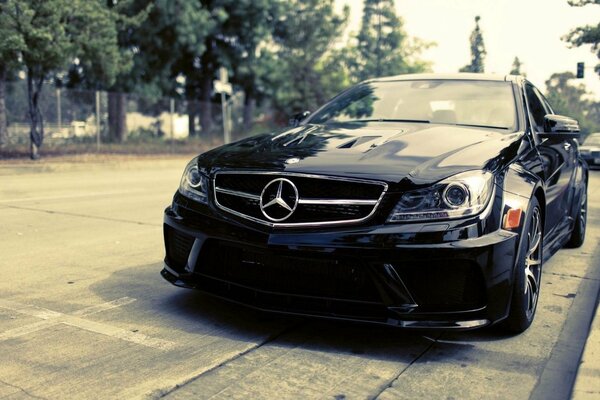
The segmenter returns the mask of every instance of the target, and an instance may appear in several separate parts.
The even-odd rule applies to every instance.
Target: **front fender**
[[[535,196],[538,198],[544,220],[544,235],[547,230],[545,215],[545,187],[542,179],[538,176],[516,163],[509,166],[505,172],[502,184],[503,188],[503,217],[511,209],[522,209],[521,220],[518,228],[511,231],[519,234],[519,240],[515,241],[515,256],[512,275],[511,273],[510,284],[514,291],[515,271],[521,257],[522,242],[526,237],[522,235],[531,200]],[[505,311],[507,316],[510,308],[510,302],[509,301]]]
[[[546,192],[543,180],[538,176],[522,167],[520,164],[512,164],[505,172],[503,184],[503,189],[505,194],[504,199],[504,211],[503,216],[509,209],[519,208],[523,211],[519,227],[516,231],[520,234],[524,224],[525,215],[528,209],[530,200],[536,195],[542,209],[542,215],[544,219],[544,233],[547,232],[546,220],[545,216],[546,208],[545,200]]]

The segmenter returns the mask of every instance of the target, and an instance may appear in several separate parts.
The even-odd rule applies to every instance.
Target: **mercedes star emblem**
[[[284,221],[292,215],[298,205],[299,199],[298,191],[294,183],[287,179],[283,178],[279,178],[273,180],[266,185],[263,190],[260,197],[260,208],[264,216],[271,221],[276,222]]]

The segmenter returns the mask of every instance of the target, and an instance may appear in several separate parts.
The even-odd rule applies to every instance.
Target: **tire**
[[[585,238],[586,229],[587,221],[587,184],[582,196],[581,203],[577,214],[575,218],[575,225],[570,237],[569,241],[565,245],[566,248],[578,248],[582,246],[584,242]]]
[[[534,197],[530,203],[525,224],[521,236],[521,241],[518,261],[514,273],[514,283],[509,314],[507,318],[500,326],[511,333],[522,333],[530,326],[534,318],[540,291],[540,287],[543,258],[543,224],[541,210],[538,200]]]

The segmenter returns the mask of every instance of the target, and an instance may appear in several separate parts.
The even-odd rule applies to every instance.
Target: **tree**
[[[73,60],[81,57],[95,66],[101,71],[106,81],[111,82],[115,77],[122,62],[118,50],[115,17],[108,7],[99,0],[88,1],[84,0],[6,0],[0,4],[2,12],[7,14],[7,29],[12,30],[21,38],[23,46],[18,50],[20,61],[26,73],[28,93],[28,111],[30,123],[31,159],[39,159],[39,149],[42,145],[44,136],[43,119],[40,110],[40,97],[45,82],[50,79],[52,74],[64,68]]]
[[[512,68],[510,72],[511,75],[524,75],[524,74],[521,70],[522,65],[523,65],[521,61],[520,61],[518,57],[515,57],[513,61]]]
[[[112,53],[109,60],[120,59],[119,65],[107,65],[97,58],[97,46],[84,46],[76,59],[72,60],[65,82],[58,80],[60,84],[64,83],[68,88],[82,88],[92,90],[108,90],[108,136],[111,141],[120,142],[124,139],[127,130],[126,125],[127,97],[124,91],[133,87],[137,82],[130,73],[133,69],[134,64],[133,59],[135,55],[139,53],[139,44],[132,41],[138,27],[146,19],[149,12],[152,8],[149,0],[106,0],[106,8],[110,13],[112,21],[109,25],[105,25],[104,29],[110,29],[111,33],[106,34],[113,36],[117,44],[110,47]],[[107,80],[107,70],[111,77]],[[103,29],[99,25],[96,29]]]
[[[346,25],[349,9],[345,7],[343,15],[334,12],[334,0],[294,0],[286,3],[286,11],[276,23],[273,37],[275,52],[272,58],[271,70],[273,74],[270,79],[272,83],[270,96],[276,109],[281,113],[288,116],[297,112],[314,109],[340,90],[340,78],[338,74],[343,74],[343,69],[337,68],[332,71],[331,66],[337,62],[339,66],[342,60],[334,61],[339,53],[334,51],[335,44],[341,36]]]
[[[471,63],[461,68],[459,72],[463,72],[484,73],[484,61],[486,53],[482,32],[479,25],[480,17],[476,15],[475,20],[476,25],[470,37]]]
[[[208,134],[212,131],[213,123],[212,110],[213,82],[217,77],[217,70],[224,65],[223,46],[226,38],[223,34],[223,25],[229,16],[224,8],[236,0],[199,0],[202,8],[207,13],[210,29],[207,29],[202,41],[202,52],[186,52],[183,56],[179,65],[186,79],[186,90],[188,101],[195,100],[199,101],[199,114],[202,131]],[[195,129],[190,131],[190,135],[194,134]]]
[[[208,13],[210,25],[201,42],[203,46],[202,53],[194,52],[184,53],[178,64],[181,72],[186,78],[185,91],[188,98],[188,105],[194,108],[189,110],[190,118],[190,134],[195,135],[195,107],[199,102],[199,110],[202,132],[211,133],[213,125],[213,82],[217,77],[218,70],[222,67],[229,69],[232,83],[245,94],[244,115],[244,126],[249,129],[255,104],[266,96],[265,86],[266,72],[269,68],[270,50],[265,45],[271,39],[274,23],[284,10],[285,0],[201,0],[202,7]]]
[[[205,38],[214,29],[215,24],[209,11],[198,1],[174,0],[136,0],[126,11],[128,15],[137,15],[152,3],[152,9],[142,23],[134,29],[123,29],[120,33],[120,46],[125,49],[136,49],[133,58],[134,68],[119,77],[111,90],[121,92],[134,92],[144,97],[157,99],[163,96],[187,98],[190,135],[194,136],[196,115],[195,102],[197,95],[194,85],[196,70],[199,60],[205,49]]]
[[[199,60],[205,50],[205,37],[216,28],[212,15],[199,1],[173,0],[132,0],[116,2],[109,0],[120,21],[118,28],[119,48],[125,59],[131,60],[132,68],[123,69],[111,86],[107,86],[102,78],[79,67],[72,66],[69,81],[69,86],[93,89],[101,88],[108,91],[109,138],[113,141],[122,141],[127,133],[126,118],[128,99],[131,94],[139,95],[149,103],[158,102],[165,96],[184,98],[188,100],[189,130],[191,136],[195,135],[196,99],[198,95],[196,82],[198,73]]]
[[[600,59],[600,22],[595,26],[589,25],[578,27],[569,32],[563,39],[569,42],[573,46],[578,47],[584,45],[591,45],[592,52],[595,52],[596,56]],[[600,5],[600,0],[573,0],[569,1],[570,6],[580,7],[591,4]],[[595,66],[595,71],[600,74],[600,62]]]
[[[267,95],[272,63],[272,51],[268,48],[273,32],[274,24],[282,15],[285,10],[283,0],[238,0],[227,5],[225,9],[228,16],[223,25],[223,34],[227,39],[222,42],[225,60],[232,72],[232,83],[244,91],[244,103],[243,122],[244,130],[250,130],[255,106],[257,102],[263,100]]]
[[[127,132],[126,120],[127,98],[122,89],[122,78],[132,70],[133,62],[133,46],[128,39],[132,34],[133,28],[137,27],[146,16],[146,12],[151,6],[144,4],[144,8],[134,13],[130,10],[135,1],[128,0],[124,1],[105,0],[112,17],[94,23],[98,26],[91,27],[97,32],[101,29],[106,30],[105,38],[115,36],[115,42],[107,49],[113,53],[107,58],[96,59],[98,46],[84,46],[81,54],[78,58],[81,68],[86,71],[88,75],[93,76],[93,83],[92,88],[96,90],[103,89],[108,89],[108,130],[110,141],[122,142]],[[121,60],[119,65],[111,64],[112,60]],[[98,40],[95,36],[93,40]],[[102,43],[97,43],[100,47]]]
[[[9,77],[18,67],[18,62],[19,52],[23,49],[24,44],[21,36],[11,28],[11,24],[10,15],[4,10],[5,2],[0,0],[0,149],[6,144],[8,135],[7,128],[6,93],[6,82]]]
[[[575,81],[575,76],[572,72],[554,73],[546,82],[547,91],[546,96],[553,108],[555,113],[572,117],[578,120],[584,135],[600,130],[600,115],[598,111],[600,108],[600,103],[590,100],[589,95],[584,84],[573,84]]]
[[[355,49],[350,53],[349,64],[351,74],[355,81],[360,81],[371,78],[408,73],[421,72],[427,68],[427,64],[419,61],[410,60],[412,56],[417,54],[430,44],[415,40],[411,44],[409,37],[403,29],[403,20],[395,14],[394,0],[365,0],[361,27],[356,39]]]

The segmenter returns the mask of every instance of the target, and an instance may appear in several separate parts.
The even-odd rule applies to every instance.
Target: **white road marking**
[[[57,312],[43,308],[24,304],[19,303],[4,299],[0,299],[0,308],[6,309],[26,315],[46,320],[59,317],[64,314]]]
[[[97,305],[92,306],[76,311],[70,315],[77,316],[85,316],[112,309],[132,303],[136,301],[136,299],[128,297],[124,297],[108,302]]]
[[[20,337],[25,335],[30,334],[49,327],[57,324],[59,322],[52,320],[43,320],[23,326],[5,331],[5,332],[0,333],[0,342]]]
[[[165,340],[150,337],[144,334],[123,329],[111,326],[106,324],[71,316],[65,316],[61,323],[89,331],[145,346],[161,350],[169,350],[175,346],[175,343]]]
[[[60,323],[107,336],[149,347],[161,350],[168,350],[175,347],[175,343],[170,341],[150,337],[144,334],[116,327],[103,323],[85,319],[80,317],[95,314],[104,311],[116,308],[134,302],[135,298],[124,297],[109,302],[85,308],[75,312],[71,315],[58,312],[39,307],[19,303],[8,300],[0,299],[0,307],[12,311],[22,314],[42,319],[36,322],[0,333],[0,342],[26,335],[49,327]]]

